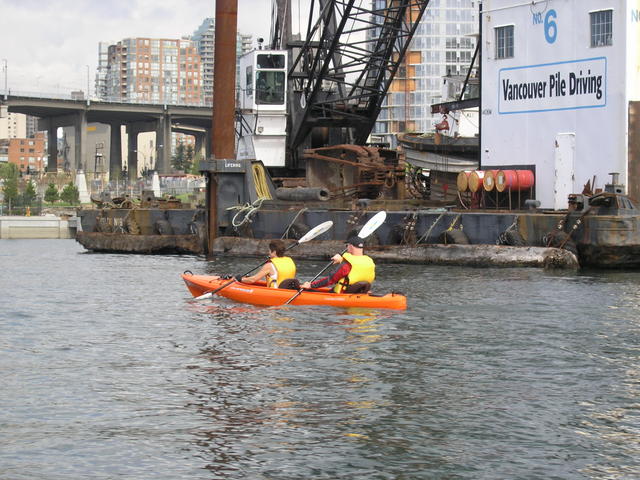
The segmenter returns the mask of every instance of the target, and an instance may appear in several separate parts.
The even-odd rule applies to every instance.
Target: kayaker
[[[244,283],[254,283],[264,279],[268,287],[278,288],[299,289],[299,281],[295,279],[296,273],[296,266],[293,260],[289,257],[284,255],[286,247],[284,242],[278,238],[269,242],[269,254],[270,260],[262,266],[262,268],[254,275],[242,277],[236,277],[236,280]]]
[[[340,264],[339,268],[333,275],[321,278],[312,282],[306,282],[302,284],[302,288],[307,289],[312,289],[334,285],[333,291],[337,293],[364,293],[369,291],[375,278],[375,265],[372,259],[363,253],[364,245],[364,240],[357,236],[351,236],[347,242],[347,251],[343,254],[336,254],[331,259],[334,264]]]

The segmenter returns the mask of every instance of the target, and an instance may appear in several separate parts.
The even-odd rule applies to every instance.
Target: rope
[[[234,228],[238,228],[246,223],[251,222],[251,217],[261,206],[265,198],[259,198],[251,204],[240,205],[229,207],[228,206],[227,210],[238,210],[238,212],[233,216],[232,220],[232,224]],[[241,221],[237,221],[238,218],[242,213],[244,216]]]
[[[267,180],[265,169],[262,165],[258,163],[254,163],[252,166],[252,172],[257,195],[260,199],[264,199],[271,200],[272,198],[268,185]]]
[[[281,239],[283,239],[287,238],[288,233],[290,229],[294,224],[297,219],[300,215],[302,213],[309,209],[305,207],[298,211],[298,212],[290,223],[285,230],[282,236],[281,235]]]
[[[416,244],[418,244],[425,240],[429,238],[431,232],[435,226],[439,221],[447,212],[442,212],[438,217],[433,223],[426,233],[416,241]]]
[[[452,231],[454,226],[461,217],[461,214],[458,214],[454,219],[448,228],[447,231]],[[461,224],[460,229],[462,229],[462,225]]]
[[[495,240],[497,245],[510,245],[509,241],[507,236],[508,232],[512,230],[518,233],[518,225],[519,215],[516,215],[512,224],[508,227],[501,233],[497,236],[499,237]]]

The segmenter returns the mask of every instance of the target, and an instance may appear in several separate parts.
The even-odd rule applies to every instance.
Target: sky
[[[67,96],[73,89],[86,91],[88,77],[92,93],[98,58],[98,43],[102,41],[113,43],[130,37],[177,38],[192,34],[202,23],[205,18],[215,16],[215,0],[0,0],[0,92],[5,93],[5,63],[8,88],[12,93],[46,93]],[[271,6],[271,0],[238,0],[238,31],[244,34],[251,34],[255,38],[269,39]]]

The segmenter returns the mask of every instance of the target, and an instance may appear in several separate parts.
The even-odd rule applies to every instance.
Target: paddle
[[[367,222],[361,229],[358,235],[360,238],[364,239],[371,235],[386,219],[386,212],[383,211],[379,212],[370,219]],[[331,266],[334,262],[330,262],[309,282],[311,283],[314,281]],[[287,305],[289,304],[302,293],[304,289],[300,288],[288,301],[282,305]],[[341,255],[345,253],[346,249],[342,251]]]
[[[307,242],[320,235],[330,229],[333,225],[333,221],[327,221],[315,227],[294,243],[286,248],[285,251],[287,251],[302,243]],[[195,298],[195,300],[200,300],[208,298],[236,281],[235,277],[228,282],[214,290],[205,293]],[[241,276],[242,277],[249,275],[250,273],[266,264],[271,258],[267,258],[264,262],[256,266]]]

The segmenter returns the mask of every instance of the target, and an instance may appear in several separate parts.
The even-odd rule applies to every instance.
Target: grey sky
[[[72,90],[87,90],[87,65],[89,65],[91,90],[98,59],[98,42],[103,41],[115,42],[130,37],[177,38],[193,33],[206,17],[213,17],[215,13],[215,1],[210,0],[0,0],[0,70],[7,60],[8,86],[12,92],[39,92],[57,94],[67,94]],[[238,28],[240,32],[267,39],[270,31],[271,0],[238,0]],[[4,71],[0,79],[0,91],[4,92]]]

